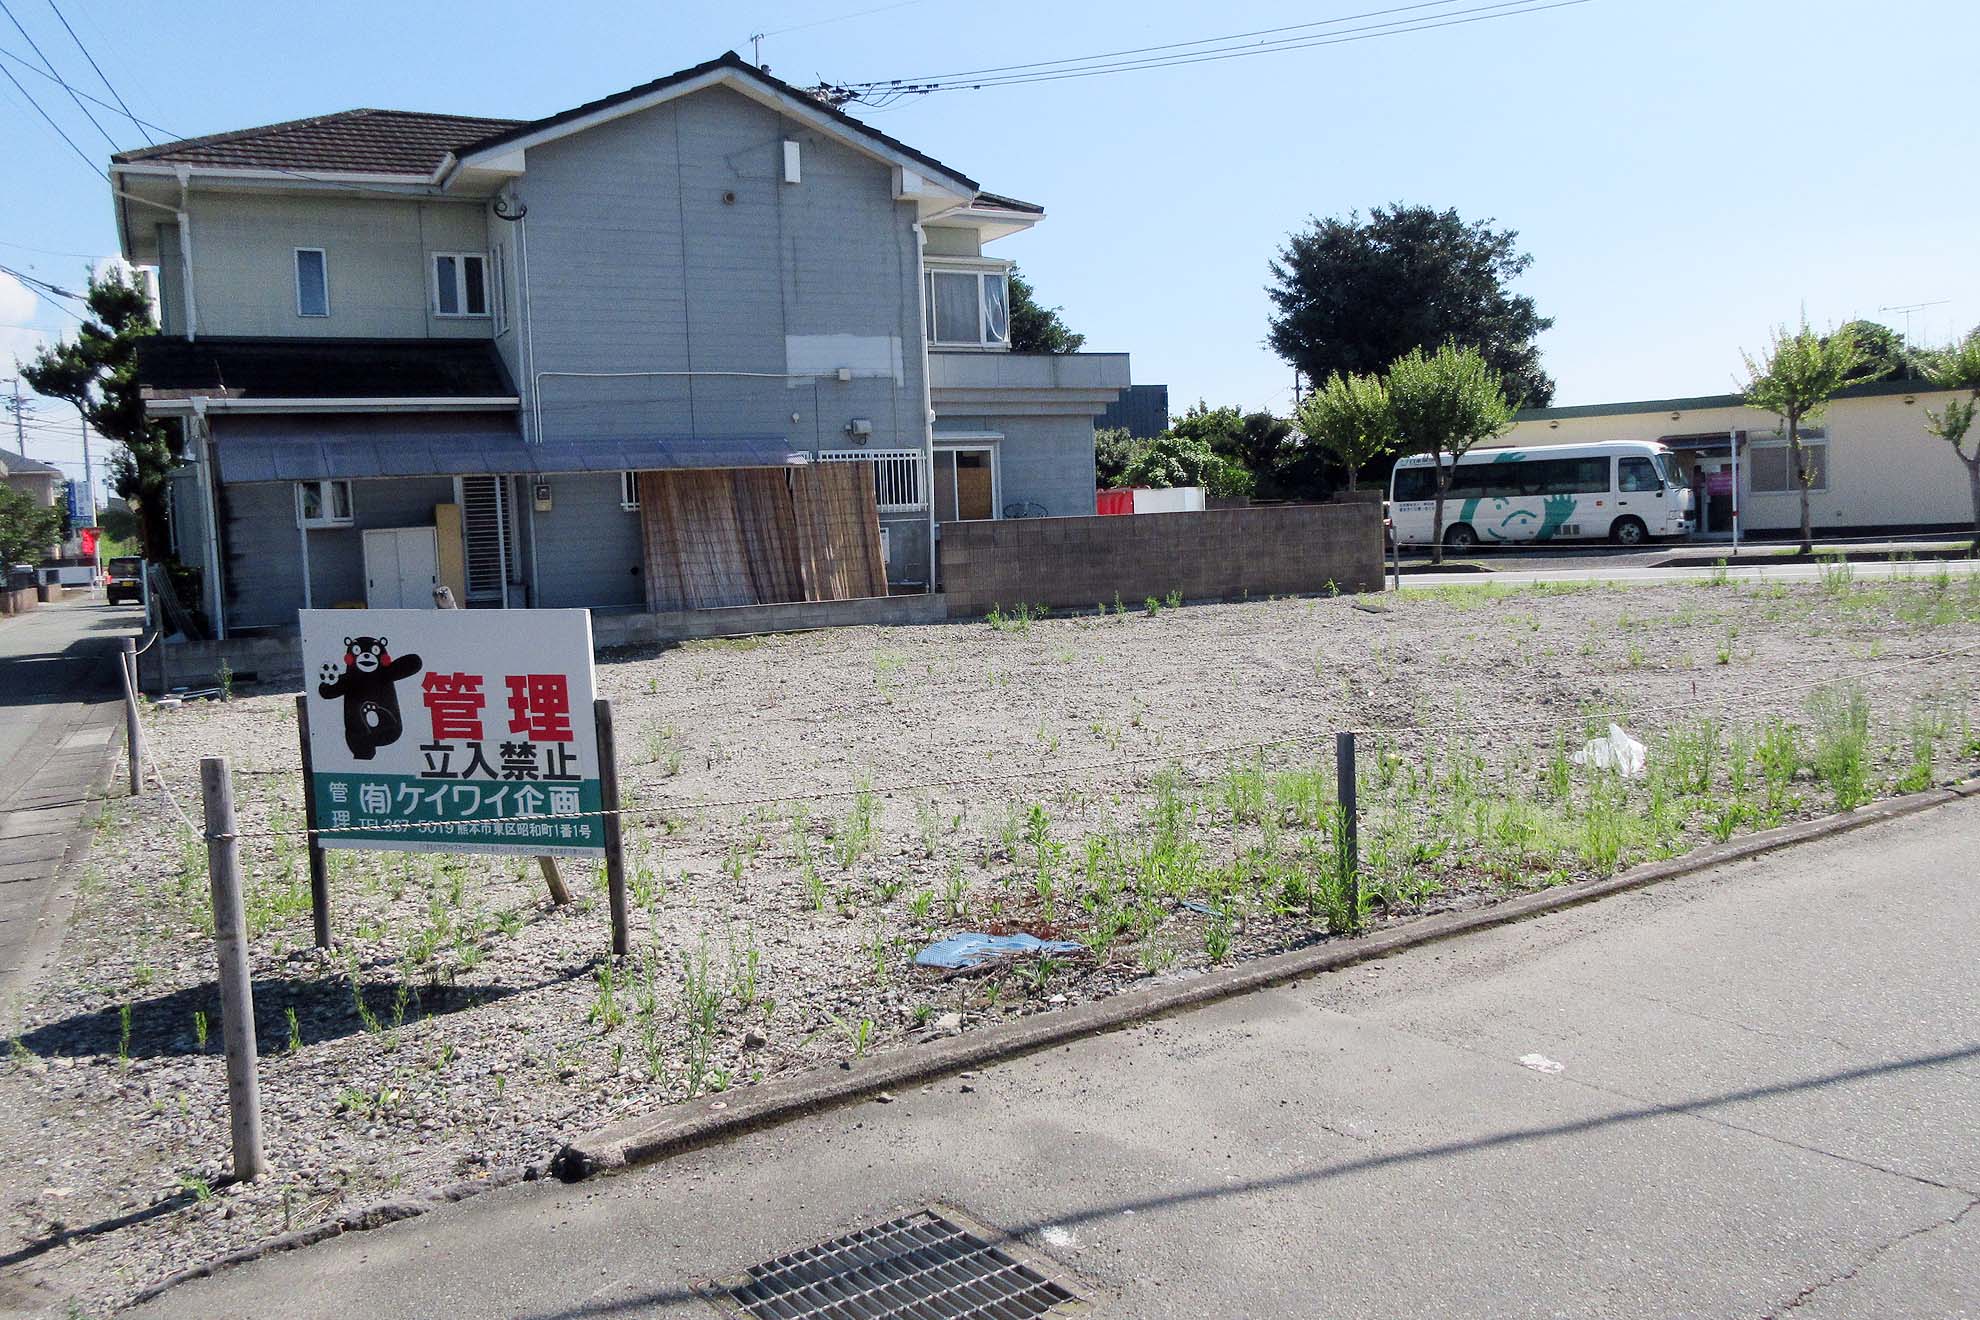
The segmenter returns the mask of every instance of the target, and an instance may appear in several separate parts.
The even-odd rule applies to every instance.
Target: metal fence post
[[[127,637],[123,640],[118,660],[123,683],[126,725],[129,791],[132,796],[140,796],[143,790],[142,768],[142,733],[136,695],[137,687],[137,657],[134,639]]]
[[[1343,850],[1349,865],[1346,899],[1353,926],[1359,927],[1359,868],[1356,752],[1355,733],[1341,731],[1336,738],[1337,766],[1337,795]]]
[[[626,955],[629,951],[629,933],[614,731],[611,702],[599,697],[594,703],[597,745],[600,765],[601,806],[612,935],[612,950],[615,955]]]
[[[266,1169],[261,1133],[257,1048],[247,954],[240,859],[228,759],[222,757],[202,758],[200,769],[227,1072],[234,1177],[243,1181],[258,1178]]]
[[[331,948],[330,901],[327,873],[327,856],[320,844],[316,803],[313,790],[313,756],[306,694],[298,694],[296,700],[304,805],[304,819],[307,832],[307,855],[310,880],[315,947]]]

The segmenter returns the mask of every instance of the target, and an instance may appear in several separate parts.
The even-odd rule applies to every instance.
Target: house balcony
[[[1099,415],[1130,385],[1129,355],[1122,353],[1025,354],[949,350],[931,349],[928,356],[931,399],[937,413],[958,416],[980,414],[1007,416]]]

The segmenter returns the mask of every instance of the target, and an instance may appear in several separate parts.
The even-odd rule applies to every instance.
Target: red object
[[[429,671],[421,682],[424,703],[429,711],[433,741],[442,742],[457,739],[478,741],[483,738],[481,712],[486,703],[482,676],[459,673],[443,674]]]
[[[523,733],[533,741],[550,742],[570,742],[575,739],[570,720],[567,677],[561,674],[507,676],[511,717],[508,728],[513,733]]]
[[[91,527],[79,529],[78,534],[82,555],[93,560],[96,554],[98,538],[98,529]]]
[[[1096,513],[1100,515],[1127,515],[1133,513],[1133,490],[1101,490],[1096,492]]]

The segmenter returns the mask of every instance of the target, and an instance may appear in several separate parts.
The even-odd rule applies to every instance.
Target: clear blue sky
[[[1049,217],[1033,231],[998,243],[1096,349],[1131,351],[1136,380],[1169,383],[1176,408],[1194,397],[1285,409],[1291,374],[1264,346],[1266,263],[1286,234],[1309,218],[1396,200],[1435,204],[1518,229],[1535,262],[1522,286],[1557,323],[1542,344],[1563,404],[1719,392],[1734,387],[1741,353],[1803,308],[1818,326],[1878,313],[1879,306],[1946,301],[1913,314],[1914,339],[1942,341],[1980,322],[1974,218],[1980,211],[1971,92],[1980,19],[1971,0],[1921,0],[1872,8],[1839,0],[1597,0],[1574,7],[1420,34],[1162,70],[913,99],[867,118],[1001,191],[1045,204]],[[344,2],[313,6],[209,0],[197,6],[57,0],[137,115],[189,136],[362,105],[524,117],[546,114],[694,63],[769,30],[764,60],[792,82],[920,76],[1197,38],[1374,10],[1382,0],[1248,0],[1213,6],[1169,0],[1009,0],[993,7],[942,0],[743,0],[717,5]],[[107,191],[0,78],[0,158],[8,163],[0,221],[0,262],[77,284],[88,256],[115,251]],[[45,51],[78,85],[103,93],[45,0],[6,0]],[[24,83],[99,162],[109,149],[57,87],[16,70]],[[70,322],[0,278],[0,323],[57,331]],[[74,436],[40,431],[31,453],[77,459]],[[0,329],[1,375],[30,331]],[[27,55],[21,35],[0,17],[0,49]],[[135,129],[97,111],[119,143],[137,145]],[[45,404],[42,415],[74,427],[67,405]]]

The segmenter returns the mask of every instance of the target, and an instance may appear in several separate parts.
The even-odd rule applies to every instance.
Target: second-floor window
[[[442,317],[483,317],[489,315],[489,305],[486,255],[477,253],[436,253],[432,257],[434,306],[435,315]]]
[[[969,270],[932,268],[926,274],[927,335],[931,344],[984,347],[1009,344],[1009,302],[1007,276],[1005,270]]]
[[[329,304],[326,254],[322,248],[297,248],[294,253],[297,315],[305,317],[327,317],[330,313]]]

